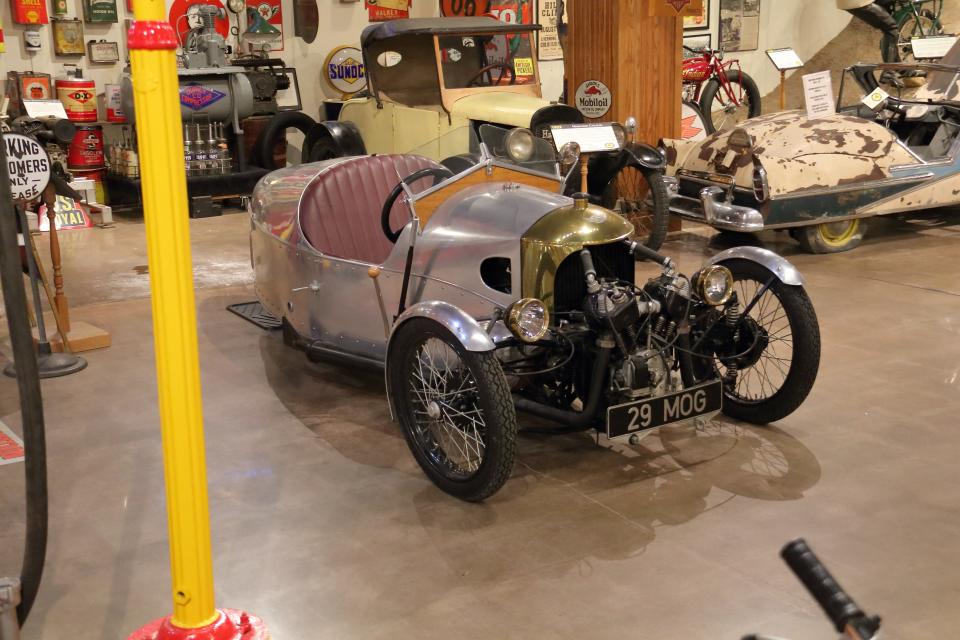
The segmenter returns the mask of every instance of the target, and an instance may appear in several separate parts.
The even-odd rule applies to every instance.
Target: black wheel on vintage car
[[[509,479],[514,463],[517,429],[516,415],[507,381],[493,352],[484,353],[468,352],[451,332],[435,321],[424,318],[414,318],[401,325],[391,340],[388,371],[389,387],[396,412],[410,450],[426,475],[443,491],[466,501],[481,501],[492,495]]]
[[[666,238],[669,221],[669,200],[661,171],[628,165],[623,167],[604,192],[602,199],[603,206],[619,213],[634,225],[634,239],[653,250],[659,249]]]
[[[730,85],[730,95],[722,87],[720,81],[715,77],[708,81],[701,94],[699,106],[705,120],[709,121],[715,132],[735,127],[743,121],[760,115],[762,107],[762,98],[758,87],[752,78],[741,70],[729,69],[725,72]],[[731,95],[735,100],[731,100]]]
[[[709,378],[714,368],[724,381],[723,412],[733,418],[756,424],[765,424],[779,420],[796,410],[808,395],[816,379],[820,357],[820,339],[818,321],[810,299],[802,286],[785,284],[770,270],[752,261],[735,259],[719,263],[731,271],[734,281],[733,290],[737,296],[739,311],[733,318],[723,319],[737,324],[733,337],[716,350],[713,363],[701,358],[692,360],[692,368],[684,371],[684,381],[688,386]]]
[[[795,237],[806,252],[817,254],[842,252],[853,249],[860,245],[866,232],[867,226],[866,219],[861,218],[836,222],[819,224],[800,228],[796,230]]]

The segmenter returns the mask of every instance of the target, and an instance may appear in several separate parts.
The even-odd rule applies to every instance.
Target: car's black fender
[[[354,123],[347,121],[322,121],[313,126],[306,136],[304,146],[306,156],[310,162],[337,157],[367,155],[366,149],[359,129]]]

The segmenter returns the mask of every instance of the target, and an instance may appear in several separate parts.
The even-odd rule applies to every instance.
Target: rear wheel
[[[494,354],[469,352],[445,327],[431,320],[416,318],[403,324],[392,340],[388,375],[390,391],[407,444],[424,473],[443,491],[465,501],[481,501],[497,492],[510,476],[514,462],[517,427],[515,411],[506,379]]]
[[[705,120],[710,122],[715,131],[734,128],[747,119],[759,116],[761,112],[761,96],[755,81],[744,72],[734,69],[726,69],[726,75],[730,85],[730,96],[722,87],[718,78],[714,77],[709,80],[701,94],[699,106]]]
[[[912,49],[912,38],[921,38],[940,34],[944,31],[942,25],[931,10],[921,10],[919,19],[911,13],[903,23],[900,28],[898,42],[898,49],[901,61],[907,63],[916,61]],[[881,51],[884,44],[881,43]]]
[[[860,245],[862,241],[867,228],[867,223],[865,219],[854,219],[803,227],[796,231],[796,236],[802,248],[807,252],[817,254],[842,252],[850,250]]]
[[[603,195],[602,204],[607,208],[618,212],[634,225],[634,236],[637,241],[654,250],[660,249],[666,237],[669,220],[669,207],[668,196],[662,175],[659,171],[631,166],[625,166],[608,186]]]

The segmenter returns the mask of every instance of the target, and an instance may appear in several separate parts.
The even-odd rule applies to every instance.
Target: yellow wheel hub
[[[852,240],[858,232],[860,224],[858,219],[841,222],[818,224],[818,232],[821,239],[825,244],[835,247],[839,247],[843,246]]]

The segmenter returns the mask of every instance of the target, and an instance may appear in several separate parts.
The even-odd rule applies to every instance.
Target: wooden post
[[[49,223],[49,236],[51,260],[53,271],[54,299],[51,303],[58,311],[63,331],[70,332],[70,324],[68,303],[63,288],[63,281],[60,246],[56,226],[56,216],[55,207],[56,195],[55,190],[51,181],[44,190],[42,197],[43,201],[46,206],[46,213]]]
[[[780,70],[780,86],[779,103],[779,107],[781,111],[785,110],[785,94],[786,72],[785,70]]]
[[[569,104],[577,107],[577,89],[588,80],[599,80],[611,91],[610,111],[594,121],[614,121],[622,123],[631,115],[637,119],[636,141],[654,145],[662,138],[679,138],[681,134],[681,116],[682,16],[695,14],[701,10],[703,0],[575,0],[567,6],[569,23],[565,54],[565,69]],[[670,230],[680,229],[679,218],[671,217]]]

